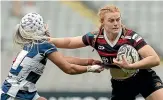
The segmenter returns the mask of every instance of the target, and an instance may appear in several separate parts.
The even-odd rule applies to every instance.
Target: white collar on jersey
[[[122,28],[120,31],[118,34],[118,35],[114,41],[112,42],[114,43],[111,43],[106,34],[107,34],[105,28],[104,31],[104,37],[108,44],[112,47],[114,47],[118,41],[121,35],[122,32]]]

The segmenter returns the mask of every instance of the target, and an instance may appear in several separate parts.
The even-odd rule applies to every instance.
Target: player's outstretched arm
[[[53,43],[57,48],[63,48],[72,49],[84,47],[87,46],[83,43],[82,38],[82,36],[78,36],[76,37],[72,37],[58,38],[49,38],[49,42]]]
[[[72,64],[83,65],[84,66],[96,64],[100,64],[102,62],[99,60],[97,60],[89,58],[84,58],[74,57],[70,57],[66,56],[64,57],[66,61]]]
[[[98,65],[86,66],[82,66],[68,63],[62,55],[62,54],[58,52],[54,52],[48,55],[48,59],[49,59],[55,64],[64,72],[68,74],[74,75],[75,74],[79,74],[87,72],[98,72],[98,73],[104,70],[104,68],[103,67]]]

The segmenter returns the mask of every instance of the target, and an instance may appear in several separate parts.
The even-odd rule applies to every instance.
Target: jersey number
[[[13,64],[12,68],[16,70],[19,65],[27,54],[28,52],[29,51],[22,50],[18,55]]]

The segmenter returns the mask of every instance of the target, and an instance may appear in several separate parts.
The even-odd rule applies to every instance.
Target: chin
[[[114,31],[111,33],[116,34],[117,34],[121,31]]]
[[[118,34],[120,31],[120,29],[116,30],[112,30],[114,31],[111,33],[115,34]]]

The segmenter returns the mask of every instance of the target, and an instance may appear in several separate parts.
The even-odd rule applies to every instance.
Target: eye
[[[116,19],[117,22],[121,21],[120,20],[120,18]]]
[[[114,21],[114,19],[109,19],[108,22],[113,23]]]

